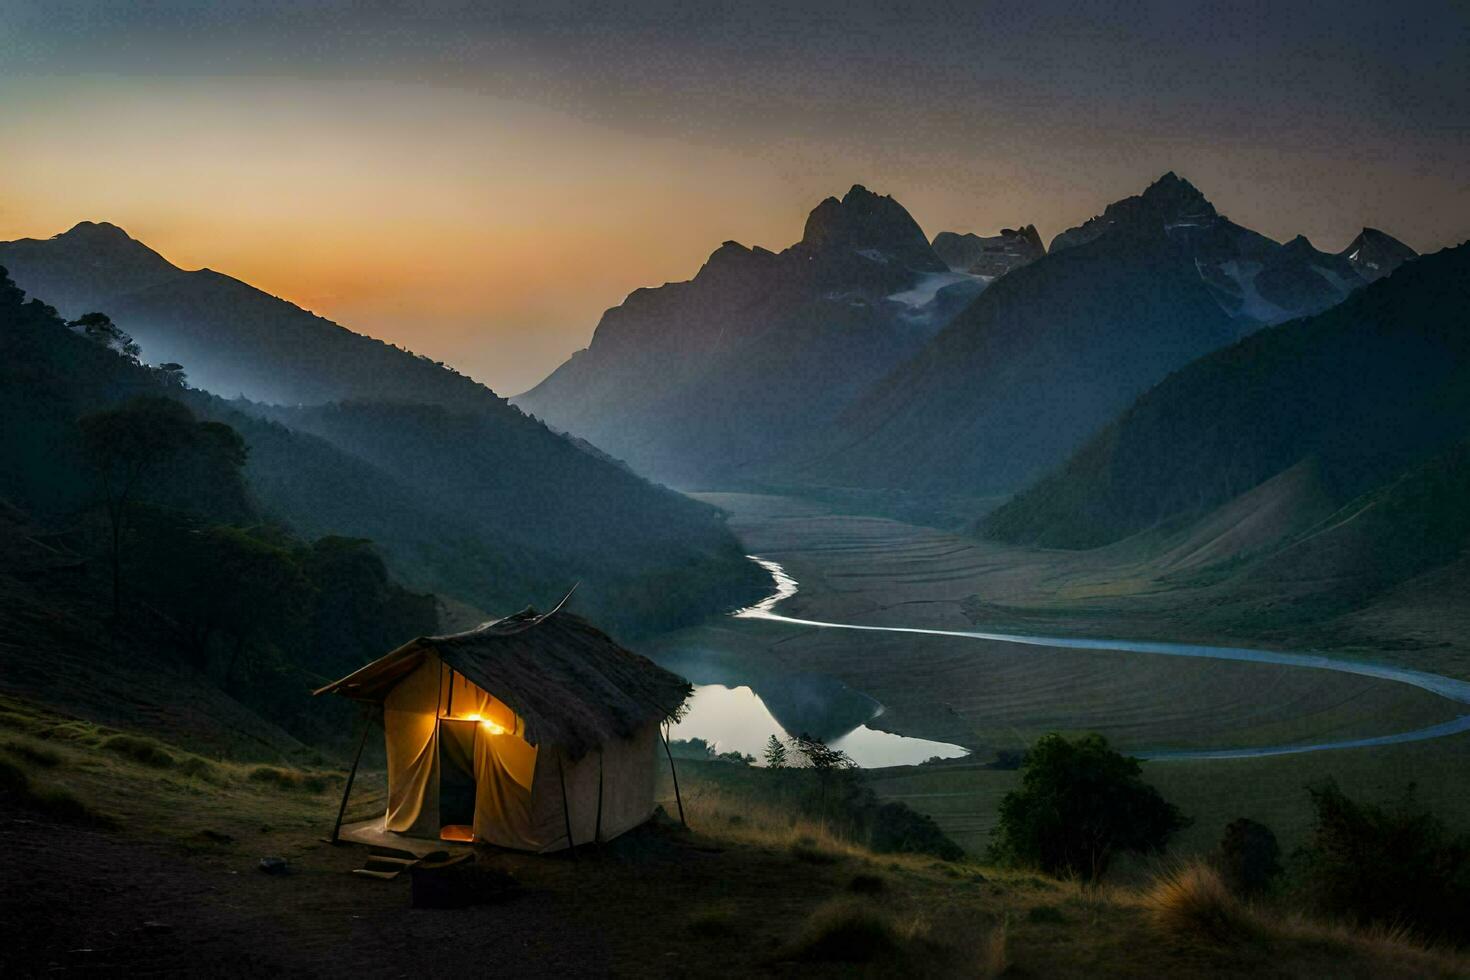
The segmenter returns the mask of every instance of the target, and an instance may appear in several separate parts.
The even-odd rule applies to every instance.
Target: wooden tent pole
[[[363,751],[372,725],[372,711],[370,708],[365,714],[362,732],[351,769],[345,785],[344,791],[329,842],[334,845],[339,843],[340,829]]]
[[[686,820],[678,783],[676,770],[667,735],[661,725],[660,732],[670,766],[681,824],[687,828],[688,824]]]
[[[596,815],[596,827],[593,841],[601,841],[601,823],[603,807],[604,775],[604,749],[599,746],[599,768],[598,803]]]
[[[575,862],[576,856],[569,811],[569,804],[566,789],[561,749],[557,749],[557,755],[558,773],[561,791],[568,848]]]

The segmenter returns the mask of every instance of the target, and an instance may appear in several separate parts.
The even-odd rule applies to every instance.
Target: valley
[[[698,496],[730,513],[730,525],[750,552],[780,563],[800,587],[777,605],[775,619],[724,617],[659,637],[644,649],[698,683],[750,687],[790,735],[807,726],[829,738],[864,727],[966,748],[969,758],[875,772],[870,776],[880,791],[933,816],[972,853],[982,851],[998,798],[1014,785],[1015,773],[989,767],[997,753],[1022,751],[1046,731],[1100,732],[1121,749],[1150,759],[1148,777],[1180,790],[1180,804],[1200,821],[1190,837],[1199,848],[1212,843],[1225,823],[1242,812],[1263,812],[1290,826],[1305,821],[1305,785],[1327,774],[1343,773],[1371,786],[1370,795],[1390,800],[1404,789],[1393,759],[1414,759],[1412,773],[1454,813],[1470,817],[1470,805],[1450,775],[1467,761],[1465,647],[1449,624],[1437,638],[1359,627],[1349,642],[1327,648],[1331,661],[1354,671],[1370,664],[1446,670],[1448,677],[1421,679],[1434,690],[1363,674],[1274,664],[878,630],[906,629],[1051,635],[1066,643],[1096,637],[1320,652],[1323,633],[1248,637],[1203,627],[1192,614],[1200,594],[1158,583],[1162,569],[1141,556],[1139,544],[1081,554],[1018,548],[888,519],[838,513],[807,499],[715,492]],[[1277,751],[1366,740],[1373,744],[1322,751]],[[857,695],[883,705],[875,718]],[[857,627],[835,630],[784,618]],[[1259,758],[1199,758],[1203,755],[1258,754]],[[744,744],[763,741],[768,732],[756,732]]]

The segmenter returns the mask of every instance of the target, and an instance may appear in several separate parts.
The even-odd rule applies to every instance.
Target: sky
[[[52,236],[81,220],[113,221],[182,267],[222,270],[348,326],[450,363],[508,395],[530,387],[589,339],[600,315],[635,288],[689,278],[723,240],[778,249],[797,241],[808,210],[856,182],[899,199],[931,236],[942,230],[988,233],[1030,222],[1048,239],[1172,169],[1196,184],[1226,216],[1280,240],[1304,233],[1321,249],[1340,250],[1363,225],[1378,227],[1427,252],[1470,238],[1470,3],[1109,2],[815,3],[367,2],[3,0],[0,20],[0,239]]]

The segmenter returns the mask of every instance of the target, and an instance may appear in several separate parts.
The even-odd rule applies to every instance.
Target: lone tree
[[[763,754],[763,760],[767,768],[776,769],[787,767],[787,750],[785,745],[777,735],[773,734],[769,738]]]
[[[1051,875],[1071,874],[1095,880],[1104,873],[1113,857],[1120,851],[1143,853],[1163,850],[1172,835],[1190,822],[1154,788],[1141,781],[1139,761],[1111,749],[1103,736],[1093,733],[1071,740],[1054,733],[1042,737],[1025,757],[1021,788],[1006,794],[1000,805],[1000,819],[989,854],[997,862],[1034,866]]]

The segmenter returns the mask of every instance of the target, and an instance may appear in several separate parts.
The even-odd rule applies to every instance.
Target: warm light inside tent
[[[496,735],[500,734],[504,734],[507,730],[504,726],[490,719],[483,718],[481,714],[477,712],[467,714],[456,720],[463,720],[477,722],[487,733]]]

